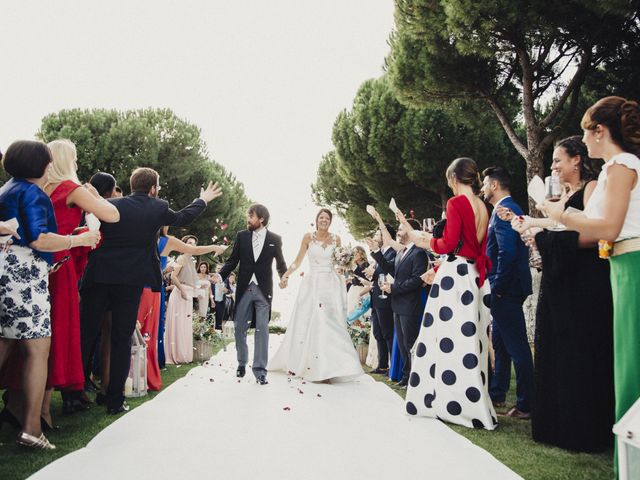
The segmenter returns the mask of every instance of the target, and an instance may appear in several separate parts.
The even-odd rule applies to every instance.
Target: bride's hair
[[[331,211],[330,210],[325,208],[321,208],[317,214],[316,217],[315,221],[316,229],[317,231],[318,225],[318,220],[321,214],[325,213],[329,216],[330,220],[330,224],[332,221],[333,215]]]

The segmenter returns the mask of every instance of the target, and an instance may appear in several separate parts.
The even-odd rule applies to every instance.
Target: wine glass
[[[382,289],[387,280],[387,276],[384,274],[380,274],[378,277],[378,284],[381,290],[381,295],[380,293],[379,298],[383,299],[388,298],[388,297]]]
[[[546,199],[552,202],[556,202],[560,200],[562,196],[562,185],[559,176],[553,174],[545,178],[545,195]]]

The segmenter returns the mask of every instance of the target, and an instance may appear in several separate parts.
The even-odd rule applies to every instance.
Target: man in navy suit
[[[396,255],[394,263],[387,261],[380,250],[372,252],[372,256],[378,263],[386,274],[391,274],[394,278],[394,284],[384,286],[382,290],[391,295],[391,306],[394,313],[394,323],[400,352],[403,362],[403,376],[398,385],[406,388],[411,371],[411,351],[419,333],[422,310],[422,295],[423,283],[421,276],[427,271],[428,259],[426,251],[410,242],[408,233],[402,223],[398,229],[398,240],[405,248]],[[416,221],[410,218],[409,222],[415,230],[420,230],[422,226]]]
[[[378,367],[370,373],[382,374],[388,372],[390,363],[390,356],[392,352],[394,329],[394,320],[390,297],[381,298],[382,292],[378,283],[378,279],[380,275],[386,273],[378,262],[375,267],[369,267],[373,270],[371,278],[373,285],[371,293],[371,302],[372,312],[371,321],[373,333],[378,349]],[[380,251],[383,257],[390,263],[394,262],[396,255],[396,251],[390,246],[383,243],[381,231],[377,231],[375,239],[368,241],[371,251]],[[389,225],[385,225],[392,239],[396,237],[395,229]]]
[[[517,388],[517,403],[506,416],[523,419],[530,419],[533,396],[533,360],[527,337],[524,314],[522,306],[526,297],[532,293],[532,282],[528,259],[529,251],[517,232],[512,229],[509,222],[501,220],[496,214],[497,207],[506,207],[518,216],[523,214],[521,209],[510,196],[510,173],[502,167],[490,167],[483,171],[484,178],[482,191],[485,198],[494,208],[489,224],[487,243],[487,253],[493,265],[488,275],[491,287],[492,339],[495,356],[495,371],[491,379],[489,392],[495,406],[500,407],[504,406],[506,394],[509,388],[512,359],[515,367]]]

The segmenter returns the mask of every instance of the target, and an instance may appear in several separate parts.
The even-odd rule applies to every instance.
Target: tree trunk
[[[525,158],[527,171],[527,183],[534,177],[532,176],[538,175],[543,181],[545,177],[543,160],[544,156],[544,151],[540,150],[537,145],[529,148],[529,151]],[[541,215],[539,211],[535,207],[535,202],[532,198],[528,197],[529,211],[529,215],[533,217],[540,217]]]

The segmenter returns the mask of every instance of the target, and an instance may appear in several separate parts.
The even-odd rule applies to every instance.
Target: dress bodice
[[[326,273],[330,273],[334,272],[333,263],[333,254],[336,244],[335,236],[330,234],[330,243],[324,243],[318,240],[314,231],[312,235],[307,254],[311,272]]]

